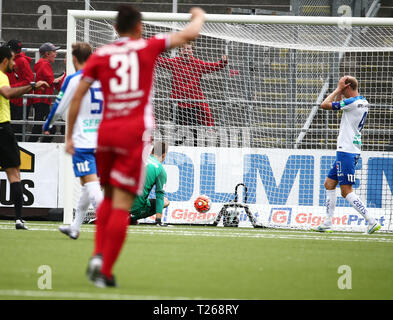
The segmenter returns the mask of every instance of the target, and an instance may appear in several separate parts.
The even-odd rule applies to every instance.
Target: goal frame
[[[206,14],[205,22],[224,23],[253,24],[276,24],[299,25],[316,25],[347,26],[393,26],[393,18],[365,17],[347,17],[349,16],[335,17],[305,16],[284,16],[262,15],[242,15],[220,14]],[[71,57],[72,45],[76,40],[76,19],[98,19],[115,20],[117,13],[116,11],[67,10],[67,41],[66,50],[67,56]],[[72,204],[74,176],[70,154],[65,154],[64,163],[64,206],[63,223],[70,224],[73,218],[73,211]],[[180,13],[142,12],[142,21],[189,22],[192,14]],[[67,59],[66,68],[67,74],[71,74],[75,71],[72,63],[72,59]],[[305,134],[304,131],[307,130],[307,122],[301,134]],[[68,129],[66,124],[66,131]]]

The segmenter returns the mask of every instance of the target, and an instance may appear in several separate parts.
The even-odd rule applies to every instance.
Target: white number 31
[[[120,78],[111,78],[109,83],[111,92],[114,93],[118,93],[138,90],[139,84],[139,64],[137,52],[133,51],[128,54],[122,54],[112,55],[110,58],[110,69],[116,69],[116,75]]]

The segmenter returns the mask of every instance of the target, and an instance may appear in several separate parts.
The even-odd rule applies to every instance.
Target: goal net
[[[215,15],[207,15],[207,19],[199,38],[188,47],[165,52],[159,59],[156,66],[153,98],[157,127],[153,134],[154,139],[168,141],[170,148],[164,164],[168,177],[165,196],[172,202],[165,212],[166,221],[172,223],[207,223],[212,222],[224,203],[234,201],[234,188],[239,182],[247,186],[247,202],[257,221],[266,226],[307,229],[320,224],[325,217],[325,199],[324,180],[334,161],[341,114],[318,108],[326,96],[335,89],[339,78],[344,75],[352,75],[358,79],[361,93],[370,103],[367,120],[362,133],[362,156],[357,166],[354,190],[366,204],[369,210],[382,224],[382,230],[393,231],[393,106],[392,96],[393,42],[393,19],[381,18]],[[112,26],[117,12],[96,12],[69,11],[67,49],[75,41],[87,41],[95,48],[118,38]],[[144,37],[180,30],[189,22],[189,14],[143,13]],[[339,230],[364,231],[365,221],[341,196],[337,187],[337,204],[333,227]],[[212,209],[206,214],[197,213],[193,206],[194,199],[201,194],[209,196],[212,202]],[[74,182],[72,199],[64,204],[70,208],[77,206],[78,182]],[[247,215],[240,213],[240,225],[248,225]],[[64,216],[70,217],[68,208]],[[244,194],[238,200],[244,202]]]

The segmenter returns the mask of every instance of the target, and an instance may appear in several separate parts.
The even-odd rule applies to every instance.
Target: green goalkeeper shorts
[[[131,214],[136,220],[149,217],[155,214],[156,212],[156,199],[148,199],[147,205],[135,211],[131,211]]]

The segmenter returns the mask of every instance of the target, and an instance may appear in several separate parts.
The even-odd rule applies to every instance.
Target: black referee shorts
[[[20,151],[13,131],[10,122],[0,123],[0,166],[4,169],[10,168],[19,167],[21,163],[20,160]]]

